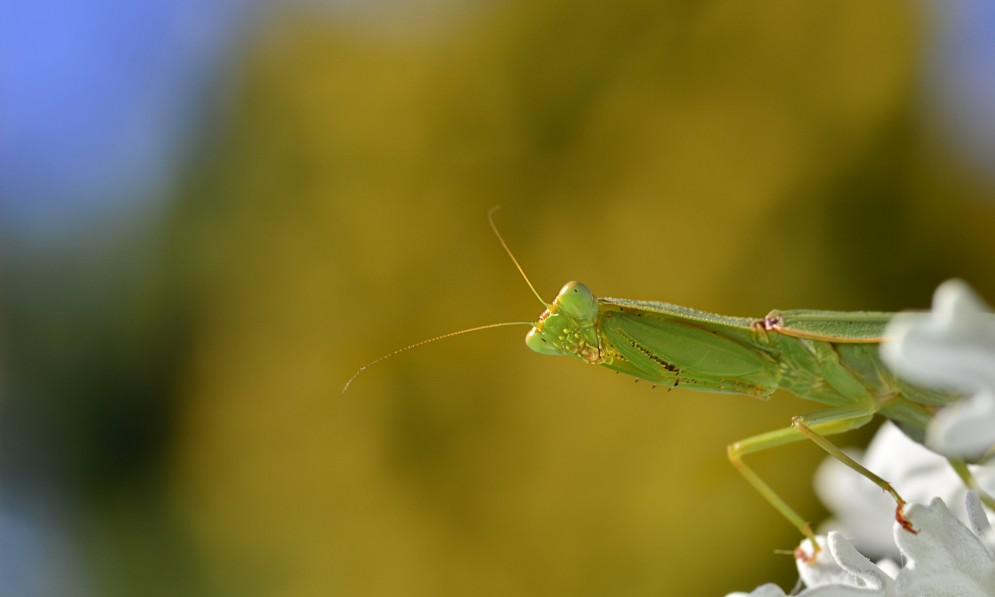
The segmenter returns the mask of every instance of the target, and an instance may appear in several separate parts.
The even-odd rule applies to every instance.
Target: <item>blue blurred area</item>
[[[926,47],[924,82],[924,97],[946,142],[968,167],[974,170],[991,184],[995,185],[995,3],[984,0],[968,0],[960,2],[931,1],[926,4],[934,18],[927,25],[931,42]]]
[[[169,360],[156,348],[166,342],[156,329],[176,323],[176,314],[160,303],[150,329],[127,322],[120,314],[138,292],[149,294],[138,273],[157,266],[155,248],[146,247],[128,255],[135,230],[154,227],[157,215],[166,214],[182,172],[223,125],[225,96],[240,44],[253,25],[255,2],[183,0],[132,2],[125,0],[15,0],[3,4],[0,31],[0,235],[4,285],[2,301],[3,389],[0,427],[0,596],[106,594],[127,564],[94,567],[103,557],[93,535],[111,522],[95,501],[110,494],[136,470],[156,470],[153,457],[168,434],[168,389],[153,389],[169,375]],[[151,342],[138,346],[135,335],[149,335]]]
[[[192,143],[218,115],[212,112],[232,52],[247,27],[252,3],[229,0],[163,0],[136,3],[125,0],[22,0],[5,3],[0,21],[0,80],[3,88],[0,127],[0,233],[10,242],[43,242],[96,227],[116,226],[165,200]]]

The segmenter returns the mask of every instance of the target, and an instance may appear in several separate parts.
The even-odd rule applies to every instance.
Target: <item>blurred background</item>
[[[439,342],[398,356],[364,373],[344,396],[341,386],[362,363],[422,338],[483,323],[535,319],[542,310],[487,227],[486,210],[499,203],[498,224],[540,292],[549,300],[566,280],[580,279],[599,295],[667,301],[732,315],[761,316],[772,308],[878,309],[925,308],[937,283],[959,275],[995,301],[995,8],[987,2],[706,2],[623,0],[601,6],[557,0],[370,0],[86,2],[13,0],[0,26],[0,596],[166,596],[719,595],[772,580],[789,589],[796,577],[791,557],[773,553],[797,545],[798,534],[726,463],[725,446],[819,407],[780,393],[771,401],[652,388],[574,361],[537,356],[523,346],[526,328],[503,328]],[[803,444],[756,456],[755,467],[813,523],[825,516],[810,487],[820,450]],[[860,445],[867,432],[839,440]]]

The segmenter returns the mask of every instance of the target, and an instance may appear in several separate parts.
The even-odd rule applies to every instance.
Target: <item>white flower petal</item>
[[[830,552],[827,538],[823,536],[816,536],[821,551],[814,561],[797,560],[796,563],[801,580],[808,587],[812,587],[836,584],[851,584],[852,577],[847,571],[843,569]],[[799,547],[806,557],[810,558],[813,550],[810,540],[804,539]]]
[[[967,493],[966,502],[966,510],[968,521],[971,526],[971,530],[979,537],[986,546],[990,554],[995,555],[995,534],[992,527],[991,522],[978,494],[973,491]]]
[[[889,558],[885,558],[876,562],[876,565],[886,574],[893,580],[896,578],[901,569],[901,566]]]
[[[937,413],[927,429],[926,443],[940,452],[953,457],[962,457],[972,460],[990,448],[995,442],[995,392],[986,390],[952,404]]]
[[[786,597],[786,593],[778,586],[772,583],[768,583],[758,587],[753,591],[749,593],[737,592],[728,594],[726,597]]]
[[[847,571],[856,582],[857,586],[873,590],[877,594],[885,595],[892,583],[892,578],[879,567],[857,551],[850,542],[843,538],[840,533],[834,532],[829,534],[829,547],[832,554],[841,567]]]
[[[927,507],[915,504],[907,509],[906,515],[918,532],[914,535],[895,524],[895,540],[908,561],[895,580],[895,595],[900,596],[969,597],[990,597],[995,594],[995,560],[980,539],[954,517],[941,500],[936,499]]]
[[[891,577],[855,549],[850,542],[843,538],[839,533],[831,532],[827,538],[817,537],[823,548],[815,562],[809,563],[798,559],[797,564],[800,577],[808,588],[800,595],[811,596],[886,596],[892,583]],[[806,539],[800,548],[807,554],[811,554],[811,543]]]
[[[948,456],[972,459],[981,455],[995,443],[995,321],[988,308],[962,280],[951,280],[941,285],[935,293],[932,312],[926,313],[902,313],[895,316],[885,331],[886,339],[881,348],[882,359],[902,378],[929,388],[961,392],[969,395],[942,410],[934,419],[927,432],[927,444],[933,449]]]

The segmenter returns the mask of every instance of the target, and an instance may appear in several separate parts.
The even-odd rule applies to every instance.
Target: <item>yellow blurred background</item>
[[[527,327],[485,331],[424,346],[371,367],[344,396],[340,388],[360,365],[402,346],[447,331],[493,322],[535,319],[542,310],[486,225],[487,209],[500,203],[497,225],[547,301],[569,279],[583,280],[597,295],[673,302],[730,315],[762,316],[773,308],[898,309],[926,307],[938,282],[961,276],[994,301],[995,185],[959,154],[924,92],[936,19],[929,5],[903,2],[619,2],[601,5],[535,0],[492,3],[381,3],[343,13],[302,5],[263,16],[224,75],[225,101],[178,171],[168,201],[145,225],[105,243],[85,261],[71,250],[8,262],[5,352],[4,488],[43,470],[58,480],[42,484],[58,511],[71,591],[51,594],[271,596],[618,595],[720,595],[774,580],[788,590],[797,578],[789,551],[800,537],[728,464],[724,446],[819,407],[779,393],[770,401],[657,389],[569,360],[534,355],[522,344]],[[803,444],[752,458],[759,472],[814,523],[825,516],[810,485],[820,450]],[[77,292],[112,280],[105,306],[93,310]],[[865,431],[839,440],[843,445],[867,441]],[[49,444],[39,464],[25,454]]]

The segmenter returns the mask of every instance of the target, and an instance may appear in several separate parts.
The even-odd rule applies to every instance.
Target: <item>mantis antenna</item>
[[[473,332],[501,327],[516,326],[534,326],[533,322],[505,322],[484,325],[458,330],[423,340],[388,353],[360,367],[344,385],[342,392],[346,392],[357,377],[369,368],[399,354],[424,345],[448,338]],[[536,290],[501,235],[494,222],[493,215],[501,206],[493,206],[488,213],[488,221],[503,248],[512,261],[531,290],[544,306],[549,307]]]
[[[347,391],[355,379],[362,373],[369,368],[403,352],[440,340],[460,335],[483,330],[501,327],[515,326],[519,325],[532,326],[533,322],[503,322],[483,325],[451,332],[423,340],[388,353],[374,360],[359,368],[345,384],[342,391],[343,394]]]
[[[494,205],[488,212],[488,221],[494,233],[505,251],[514,264],[525,281],[534,294],[544,306],[548,308],[549,304],[545,301],[537,291],[529,279],[524,270],[506,243],[499,231],[494,221],[494,213],[500,209],[500,205]]]

